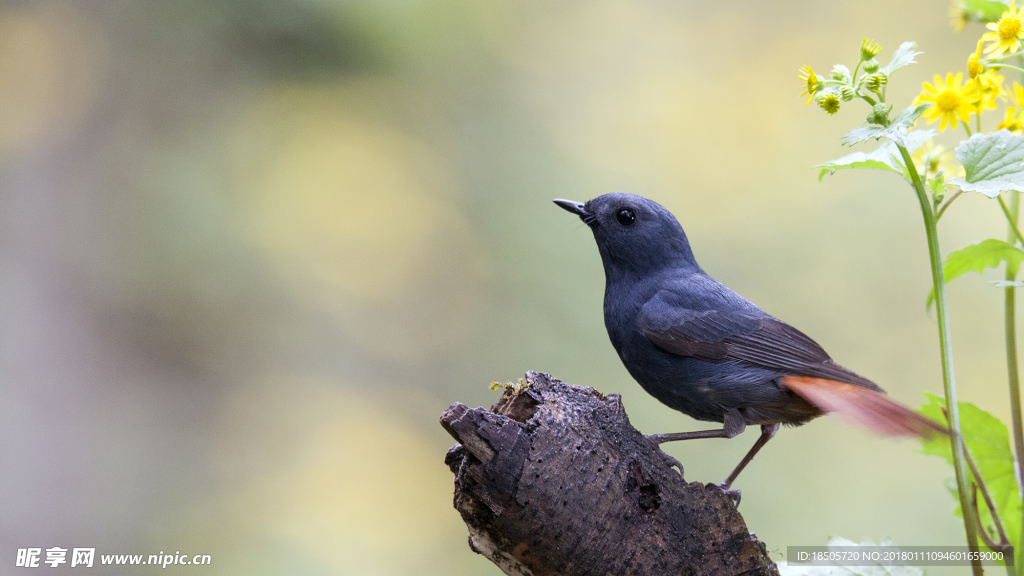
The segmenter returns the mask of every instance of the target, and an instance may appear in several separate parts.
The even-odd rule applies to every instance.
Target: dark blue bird
[[[773,316],[706,274],[696,262],[685,234],[675,217],[660,204],[633,194],[612,192],[583,203],[566,200],[554,200],[561,207],[578,215],[593,231],[607,275],[603,317],[612,343],[630,374],[657,400],[698,420],[724,423],[722,429],[646,436],[653,443],[699,438],[733,438],[749,424],[761,424],[761,437],[721,486],[725,491],[762,446],[774,435],[780,424],[799,426],[827,412],[835,411],[886,436],[914,435],[929,436],[942,428],[887,397],[878,385],[835,363],[819,345],[803,333]]]

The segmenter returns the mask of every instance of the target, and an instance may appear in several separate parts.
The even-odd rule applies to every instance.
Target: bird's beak
[[[591,215],[585,208],[583,203],[575,201],[562,199],[556,199],[552,201],[557,205],[564,209],[577,215],[581,218],[585,218]]]

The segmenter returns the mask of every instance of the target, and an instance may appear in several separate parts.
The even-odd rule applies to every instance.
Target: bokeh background
[[[437,423],[448,404],[490,405],[498,396],[489,383],[515,380],[531,369],[621,396],[633,423],[646,433],[700,429],[702,425],[655,402],[630,379],[609,344],[602,321],[603,269],[586,226],[549,202],[624,190],[654,198],[678,215],[705,270],[817,339],[837,360],[884,385],[896,399],[917,405],[922,391],[941,391],[936,325],[924,308],[930,280],[921,216],[912,192],[893,174],[847,171],[818,182],[812,166],[848,153],[838,139],[868,111],[851,103],[834,118],[803,102],[797,69],[806,63],[825,74],[836,61],[854,65],[862,36],[881,43],[883,64],[903,40],[916,40],[925,54],[891,80],[888,98],[902,108],[933,74],[962,69],[981,28],[954,34],[943,0],[779,1],[773,2],[372,0],[5,1],[0,10],[0,565],[13,567],[17,547],[96,547],[98,553],[154,554],[160,551],[212,554],[213,566],[167,568],[196,574],[498,574],[466,546],[467,532],[452,505],[452,476],[442,459],[453,442]],[[886,442],[826,417],[800,429],[784,429],[738,481],[748,526],[781,557],[787,545],[820,545],[831,534],[917,545],[961,544],[961,527],[943,480],[953,475],[944,462],[916,454],[914,442]],[[960,395],[1008,420],[999,291],[976,274],[951,285],[952,324]],[[755,429],[737,439],[670,444],[667,450],[686,464],[687,480],[721,481],[755,439]],[[941,222],[944,252],[1005,232],[995,203],[974,195],[960,199]]]

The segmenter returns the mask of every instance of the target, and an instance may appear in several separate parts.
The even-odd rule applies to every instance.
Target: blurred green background
[[[924,307],[930,279],[920,210],[910,189],[891,173],[840,173],[818,184],[812,165],[846,154],[838,139],[868,111],[851,103],[834,118],[803,102],[797,70],[806,63],[825,74],[836,61],[853,66],[862,36],[881,43],[883,64],[903,40],[915,40],[925,53],[891,80],[888,96],[901,109],[935,73],[962,70],[981,28],[954,34],[942,1],[778,2],[367,0],[37,1],[0,4],[0,519],[0,563],[12,567],[17,547],[97,547],[97,553],[211,553],[213,566],[167,569],[207,574],[498,574],[494,567],[468,549],[466,529],[452,506],[452,476],[442,459],[453,442],[437,423],[450,402],[489,406],[499,396],[487,384],[515,379],[530,369],[622,396],[631,421],[645,433],[697,430],[705,426],[660,405],[631,380],[610,345],[602,322],[603,270],[589,229],[549,201],[625,190],[652,197],[677,214],[707,272],[818,340],[834,357],[915,406],[922,391],[941,392],[936,326]],[[953,472],[940,460],[915,454],[915,442],[888,442],[825,417],[803,428],[783,430],[737,482],[748,526],[781,558],[787,545],[822,545],[830,534],[916,545],[961,545],[961,526],[943,482]],[[952,323],[960,394],[1008,421],[999,290],[972,274],[951,285]],[[670,444],[692,481],[720,482],[755,440],[756,429],[737,439]],[[997,205],[976,195],[960,199],[941,222],[944,253],[1004,231]]]

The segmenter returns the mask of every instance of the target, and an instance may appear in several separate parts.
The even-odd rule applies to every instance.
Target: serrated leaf
[[[880,70],[890,77],[894,71],[909,64],[916,63],[914,59],[917,55],[924,54],[921,52],[912,50],[917,44],[912,41],[908,41],[901,44],[894,53],[892,59],[889,64]]]
[[[994,199],[1000,192],[1011,190],[1024,191],[1024,135],[1013,134],[1006,130],[1002,130],[989,134],[976,134],[956,147],[956,157],[965,170],[965,178],[951,178],[948,183],[958,186],[964,191],[976,191]]]
[[[904,145],[907,149],[908,153],[912,154],[920,148],[938,132],[932,129],[922,129],[911,132],[906,136]]]
[[[872,125],[859,127],[854,129],[841,137],[843,145],[850,146],[871,139],[887,138],[897,143],[909,147],[908,129],[913,126],[916,119],[932,104],[924,103],[919,105],[906,108],[898,113],[893,119],[888,126],[876,126]]]
[[[961,429],[967,451],[975,464],[991,496],[1009,541],[1014,544],[1018,541],[1021,525],[1021,502],[1015,471],[1014,457],[1010,447],[1007,427],[999,420],[987,412],[968,402],[959,402]],[[921,441],[923,454],[939,456],[952,466],[952,453],[950,437],[943,436]],[[946,403],[944,398],[933,394],[925,393],[926,401],[918,411],[922,415],[943,422],[947,421],[941,412]],[[992,516],[979,493],[979,509],[983,525],[989,528],[989,533],[994,534]],[[951,490],[960,515],[957,490],[954,484]]]
[[[827,174],[834,174],[837,170],[844,169],[875,169],[888,170],[900,174],[903,172],[899,169],[892,166],[895,160],[890,154],[885,160],[878,158],[880,150],[877,150],[872,153],[856,152],[833,161],[814,167],[821,168],[819,175],[819,182]]]
[[[1024,251],[1004,241],[996,239],[988,239],[953,252],[948,255],[943,265],[944,280],[947,284],[956,278],[968,272],[974,271],[980,274],[987,268],[994,268],[1005,261],[1009,271],[1015,276],[1024,260]],[[934,287],[929,293],[926,307],[929,308],[934,300]]]
[[[887,137],[890,133],[890,126],[881,126],[869,125],[852,129],[841,137],[842,144],[846,146],[851,146],[872,139],[876,140]],[[897,127],[896,134],[902,138]]]
[[[887,170],[902,174],[904,169],[899,151],[893,142],[885,142],[874,151],[869,153],[861,152],[855,152],[838,159],[814,167],[821,168],[819,175],[819,181],[827,174],[833,174],[840,169],[854,168],[877,169]],[[913,153],[935,134],[935,130],[916,130],[908,135],[905,141],[909,152]]]

